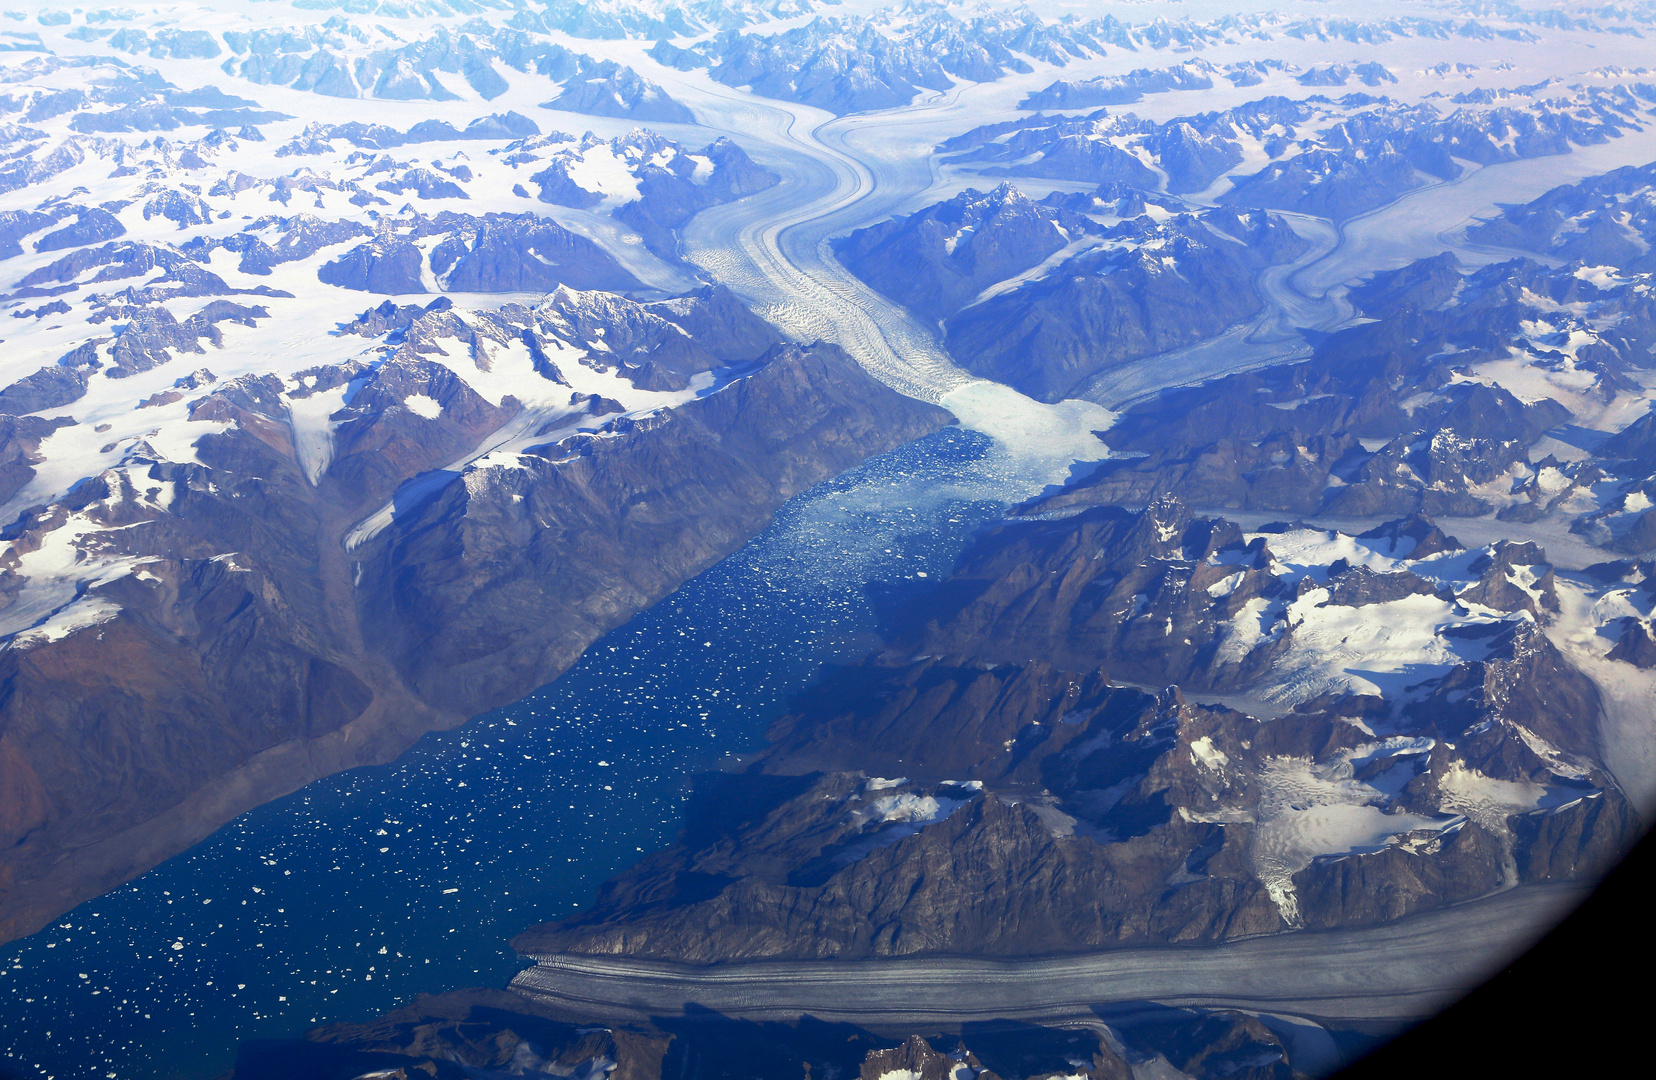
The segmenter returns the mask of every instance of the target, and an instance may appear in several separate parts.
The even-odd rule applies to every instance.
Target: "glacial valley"
[[[1325,1075],[1467,991],[1536,939],[1632,849],[1656,806],[1656,86],[1651,5],[1543,8],[1507,3],[1033,5],[809,0],[204,0],[136,9],[31,4],[0,13],[0,954],[0,1077],[797,1077],[1284,1079]]]

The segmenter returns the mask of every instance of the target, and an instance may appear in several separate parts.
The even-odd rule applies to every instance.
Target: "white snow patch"
[[[418,415],[428,419],[434,419],[443,413],[443,407],[440,402],[426,394],[414,394],[404,399],[404,405],[411,411]]]
[[[1421,829],[1440,829],[1452,821],[1405,812],[1388,813],[1379,806],[1387,796],[1371,785],[1350,778],[1350,764],[1318,766],[1304,757],[1269,758],[1260,774],[1261,796],[1252,853],[1255,872],[1290,925],[1298,925],[1299,913],[1292,877],[1319,856],[1371,852],[1383,849],[1398,835]]]
[[[1216,773],[1229,763],[1228,756],[1215,746],[1210,736],[1204,736],[1191,743],[1192,762]]]
[[[1467,767],[1462,762],[1453,761],[1441,779],[1439,786],[1446,796],[1443,805],[1461,813],[1484,827],[1497,832],[1505,831],[1505,819],[1513,814],[1538,808],[1547,788],[1538,784],[1495,779]]]
[[[620,206],[639,199],[639,181],[624,158],[616,154],[607,143],[590,147],[577,156],[572,154],[567,166],[569,177],[579,187],[604,196],[605,206]]]

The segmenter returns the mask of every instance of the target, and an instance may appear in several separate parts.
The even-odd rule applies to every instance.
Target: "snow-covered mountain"
[[[1356,973],[1341,1016],[1240,1011],[1213,994],[1152,1018],[1120,987],[1100,986],[1085,1032],[1032,1010],[1022,1044],[978,1015],[946,1046],[937,1018],[880,1019],[841,999],[831,1023],[750,992],[721,1025],[630,1012],[639,996],[617,975],[612,1000],[559,990],[570,966],[600,959],[703,974],[763,960],[831,985],[818,962],[928,963],[993,956],[1016,991],[1025,960],[1433,927],[1519,899],[1584,888],[1620,859],[1656,810],[1656,413],[1656,130],[1649,5],[1281,4],[1280,9],[860,0],[211,0],[134,7],[0,11],[0,893],[1,1049],[59,1076],[128,1004],[64,963],[42,928],[166,861],[252,808],[518,701],[572,668],[592,644],[725,560],[814,490],[810,537],[766,589],[868,564],[835,602],[867,614],[796,642],[767,742],[690,785],[681,837],[550,857],[590,901],[477,931],[536,960],[512,985],[426,997],[365,1025],[354,1022],[451,981],[339,986],[338,1024],[289,1041],[312,1014],[250,1004],[214,1055],[247,1038],[236,1075],[297,1075],[314,1056],[339,1075],[631,1075],[782,1075],[1271,1078],[1320,1074],[1401,1014]],[[672,626],[711,654],[744,647],[727,625]],[[346,967],[281,962],[268,978],[317,988]],[[1482,973],[1443,962],[1433,1004]],[[566,810],[524,803],[519,829]]]

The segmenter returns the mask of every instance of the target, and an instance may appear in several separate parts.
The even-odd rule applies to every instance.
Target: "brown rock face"
[[[1233,682],[1243,675],[1225,668],[1215,649],[1224,625],[1252,599],[1281,592],[1269,571],[1265,545],[1244,548],[1241,529],[1229,522],[1193,516],[1178,500],[1164,497],[1140,513],[1102,506],[1059,521],[1012,522],[990,531],[964,555],[916,649],[929,654],[961,653],[1018,662],[1040,656],[1081,670],[1105,662],[1115,678],[1156,687],[1176,683],[1205,687]],[[1221,597],[1207,591],[1240,570],[1242,579]],[[1219,564],[1214,558],[1223,549],[1231,561]]]
[[[673,866],[647,865],[602,896],[592,916],[526,932],[513,942],[523,952],[563,951],[665,957],[703,963],[746,958],[813,958],[955,954],[1038,955],[1146,941],[1208,941],[1281,929],[1282,921],[1257,882],[1213,882],[1167,895],[1162,880],[1185,863],[1190,829],[1176,825],[1144,844],[1107,845],[1081,836],[1055,836],[1036,811],[992,795],[975,799],[941,823],[873,851],[842,870],[836,864],[859,853],[858,837],[843,838],[779,881],[760,872],[733,880],[715,873],[716,853],[699,853]],[[789,817],[829,793],[815,788],[765,823],[780,833]],[[677,892],[661,895],[653,886],[666,871],[675,874]],[[694,889],[719,887],[717,896],[697,901]],[[658,906],[646,914],[631,906],[648,902]],[[613,921],[601,920],[605,910],[619,913]]]
[[[1385,922],[1419,911],[1486,895],[1502,885],[1502,854],[1500,840],[1473,822],[1439,832],[1417,834],[1379,851],[1319,860],[1293,877],[1302,914],[1308,927],[1327,927]]]
[[[899,1047],[870,1053],[863,1063],[859,1072],[859,1080],[881,1080],[893,1073],[915,1077],[919,1080],[952,1080],[955,1071],[963,1062],[954,1057],[934,1050],[921,1036],[913,1035]],[[1001,1080],[994,1072],[978,1072],[976,1076],[984,1080]],[[975,1060],[966,1063],[980,1068]]]
[[[1642,669],[1656,668],[1656,637],[1648,620],[1628,619],[1616,644],[1608,655],[1608,659],[1624,661]]]
[[[483,471],[449,487],[406,520],[386,542],[360,554],[362,615],[376,642],[423,699],[468,715],[517,698],[572,662],[586,645],[761,531],[784,500],[870,456],[935,429],[947,419],[943,411],[896,397],[864,374],[837,347],[789,345],[768,351],[761,370],[746,380],[641,423],[618,422],[621,438],[576,437],[515,470]]]

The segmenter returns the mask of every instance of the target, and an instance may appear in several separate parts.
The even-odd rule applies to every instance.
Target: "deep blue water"
[[[394,764],[330,777],[241,817],[193,849],[69,914],[44,932],[0,949],[0,1075],[203,1080],[227,1070],[241,1039],[292,1036],[315,1023],[367,1019],[425,992],[503,983],[521,966],[505,942],[521,928],[578,909],[612,873],[673,839],[690,777],[762,742],[765,729],[827,661],[857,657],[877,643],[879,594],[924,587],[945,573],[973,530],[1005,509],[985,438],[951,429],[874,461],[793,501],[761,536],[654,608],[600,641],[566,675],[517,703],[447,733],[428,735]]]

